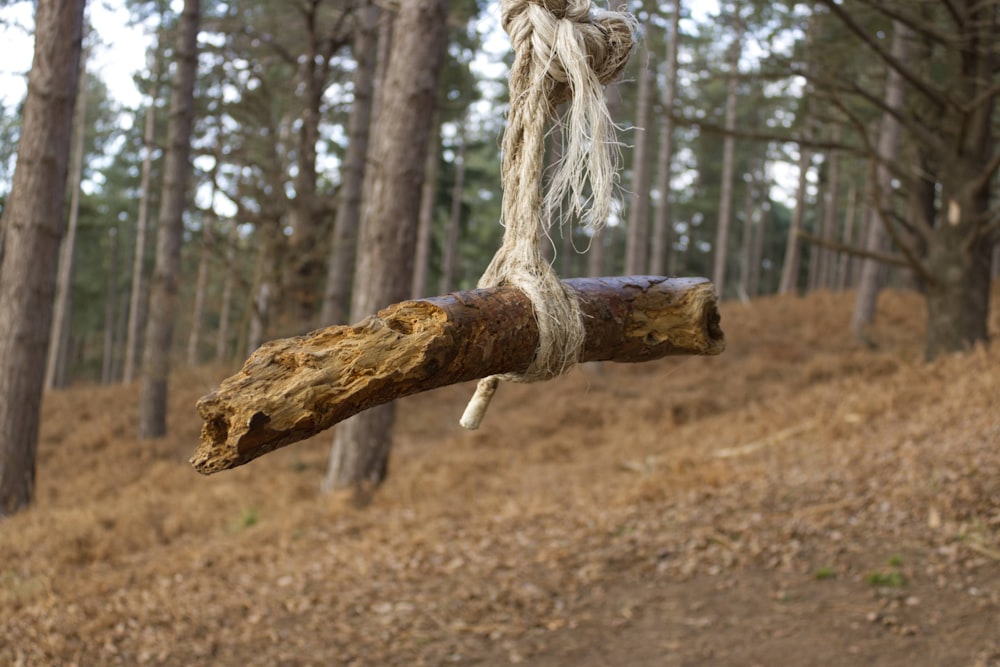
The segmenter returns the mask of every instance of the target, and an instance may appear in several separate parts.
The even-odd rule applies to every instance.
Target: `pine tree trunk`
[[[249,355],[264,342],[270,321],[276,281],[275,269],[279,264],[281,233],[276,224],[267,223],[259,227],[258,232],[260,238],[254,284],[246,310],[248,323],[245,351]]]
[[[857,185],[852,178],[848,190],[846,207],[841,240],[844,245],[850,247],[854,242],[857,208]],[[851,286],[851,279],[852,274],[851,265],[853,259],[848,253],[842,253],[838,258],[835,283],[835,289],[844,290]]]
[[[207,289],[209,261],[210,259],[209,242],[207,235],[211,233],[207,223],[203,226],[196,281],[191,326],[187,343],[186,358],[188,367],[195,367],[199,362],[199,356],[198,351],[200,346],[205,297]]]
[[[763,259],[764,242],[768,232],[768,223],[771,218],[771,209],[760,209],[760,215],[754,237],[747,291],[750,298],[755,298],[761,294],[761,274]],[[760,178],[761,196],[765,201],[769,201],[768,189],[770,181],[766,163],[761,166]]]
[[[778,294],[787,294],[795,291],[798,281],[801,246],[798,236],[802,228],[807,194],[808,178],[808,172],[811,166],[812,152],[802,144],[799,148],[800,154],[798,166],[799,172],[795,204],[791,224],[789,228]]]
[[[606,253],[605,250],[605,244],[607,240],[608,230],[606,227],[595,230],[590,242],[587,260],[587,275],[590,277],[597,277],[605,274],[604,267]]]
[[[166,413],[168,393],[168,379],[179,288],[183,216],[190,173],[190,140],[194,116],[194,87],[197,68],[197,38],[199,30],[200,0],[185,0],[180,20],[175,51],[176,68],[171,98],[167,140],[164,162],[164,183],[160,204],[156,259],[150,295],[149,321],[147,325],[143,362],[138,435],[142,439],[158,438],[166,435]]]
[[[134,381],[139,363],[147,316],[149,295],[146,277],[146,256],[151,188],[152,159],[155,139],[155,112],[159,86],[160,60],[160,51],[158,47],[153,47],[154,58],[151,76],[153,82],[150,88],[150,97],[144,124],[143,144],[144,148],[141,170],[139,209],[136,224],[136,231],[129,305],[129,314],[122,379],[123,383],[130,383]]]
[[[887,164],[895,159],[898,151],[900,130],[899,122],[892,113],[885,111],[882,117],[877,150],[881,161],[875,168],[875,182],[878,189],[877,198],[869,210],[865,248],[872,251],[881,251],[886,244],[887,234],[884,225],[889,223],[880,219],[880,210],[889,211],[892,207],[892,174]],[[874,320],[883,267],[875,260],[867,258],[862,260],[860,278],[850,326],[854,335],[860,335]],[[904,102],[905,92],[903,77],[894,69],[890,68],[887,77],[885,97],[885,105],[891,109],[901,109]],[[897,60],[906,62],[911,36],[910,30],[900,22],[894,21],[891,53]]]
[[[651,77],[648,51],[644,46],[639,58],[637,113],[635,135],[635,145],[633,153],[631,199],[629,208],[628,229],[626,244],[625,273],[636,275],[645,273],[648,254],[650,195],[650,183],[648,151],[650,140],[649,126],[651,111]]]
[[[430,135],[424,181],[422,188],[414,266],[413,286],[411,292],[411,298],[420,298],[427,295],[428,274],[430,267],[430,254],[434,217],[436,206],[437,184],[440,167],[441,151],[440,112],[436,112]]]
[[[464,193],[466,141],[466,128],[464,119],[459,126],[458,149],[455,160],[455,179],[451,194],[452,198],[449,218],[444,247],[440,288],[440,293],[448,293],[456,289],[456,279],[458,259],[458,250],[460,237],[462,216],[462,200]]]
[[[356,66],[354,78],[354,99],[348,126],[348,144],[342,171],[342,181],[335,218],[333,238],[326,285],[320,319],[323,324],[345,323],[348,319],[353,275],[357,250],[357,235],[363,197],[370,128],[373,109],[377,54],[379,46],[378,27],[379,11],[373,3],[359,11],[359,22],[353,49]],[[388,15],[382,18],[388,22]]]
[[[827,187],[824,196],[824,213],[822,227],[820,233],[821,237],[826,240],[835,240],[839,218],[840,188],[840,156],[838,150],[831,150],[828,155],[827,180]],[[817,287],[824,289],[831,289],[835,286],[836,264],[836,253],[828,248],[820,248],[817,283]],[[837,143],[840,139],[840,131],[839,126],[835,126],[831,139]]]
[[[43,389],[45,361],[50,335],[60,240],[64,230],[64,206],[74,110],[80,71],[84,0],[39,0],[36,5],[34,58],[28,80],[28,92],[23,106],[18,157],[11,189],[0,224],[5,231],[4,253],[0,271],[0,517],[13,514],[33,502],[40,407]]]
[[[84,158],[87,112],[87,53],[81,56],[81,71],[79,76],[74,118],[72,157],[68,187],[70,194],[70,203],[67,230],[61,246],[51,333],[46,366],[45,384],[46,390],[65,386],[66,373],[62,372],[67,364],[69,330],[70,326],[70,296],[74,266],[74,257],[79,216],[82,173]]]
[[[282,309],[289,317],[291,326],[301,331],[312,329],[321,313],[321,298],[320,287],[324,271],[324,259],[320,253],[321,217],[318,213],[317,188],[318,181],[317,162],[317,148],[323,96],[326,80],[326,65],[322,55],[322,41],[330,37],[319,33],[319,14],[320,2],[300,3],[299,8],[307,28],[305,53],[299,60],[299,70],[296,84],[302,112],[298,120],[294,184],[295,196],[291,203],[289,220],[292,231],[285,265],[287,270],[285,284],[287,292],[283,294]]]
[[[109,253],[105,316],[101,383],[106,386],[113,381],[114,361],[114,349],[116,325],[116,311],[118,303],[119,249],[118,228],[112,227],[109,235],[111,248]]]
[[[750,180],[746,183],[743,222],[743,231],[741,249],[739,294],[742,301],[747,302],[751,299],[750,286],[750,276],[753,259],[754,237],[755,198],[754,193],[756,181],[753,163],[750,169]]]
[[[721,298],[724,293],[728,251],[729,231],[731,226],[734,172],[734,157],[735,139],[734,135],[736,118],[737,79],[742,37],[738,14],[739,2],[733,9],[734,14],[732,18],[735,34],[730,50],[729,68],[725,112],[725,125],[727,132],[724,140],[719,213],[714,252],[714,262],[713,281]]]
[[[373,137],[369,197],[365,200],[351,314],[355,318],[371,314],[384,305],[406,298],[410,292],[421,186],[437,94],[437,83],[444,56],[439,44],[446,39],[447,0],[402,2],[395,23],[395,33]],[[354,417],[337,427],[324,489],[351,488],[357,501],[361,501],[385,479],[393,422],[393,405],[387,405]]]
[[[970,244],[961,229],[949,225],[938,230],[937,243],[930,247],[927,260],[930,270],[938,278],[927,286],[927,305],[928,309],[926,359],[932,360],[942,353],[960,352],[989,339],[988,324],[990,289],[990,265],[992,257],[992,243],[983,237]],[[966,211],[977,210],[971,206]]]
[[[671,32],[667,39],[667,78],[663,101],[663,110],[658,157],[656,190],[659,194],[653,223],[650,253],[649,272],[654,275],[662,275],[671,271],[673,267],[670,258],[670,235],[672,224],[670,204],[671,176],[673,157],[673,133],[674,129],[673,114],[676,96],[679,41],[680,41],[679,24],[681,9],[681,0],[674,0],[671,21]]]
[[[216,347],[215,358],[217,362],[222,362],[229,358],[230,342],[230,325],[234,287],[237,277],[237,262],[236,251],[239,240],[238,226],[235,221],[231,221],[226,250],[226,273],[222,292],[219,316],[219,325],[216,334]]]

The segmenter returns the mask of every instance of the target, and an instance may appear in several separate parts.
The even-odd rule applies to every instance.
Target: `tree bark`
[[[140,195],[136,226],[135,244],[129,305],[128,327],[125,345],[125,357],[122,380],[125,385],[134,381],[139,363],[147,316],[149,295],[146,278],[146,250],[149,225],[149,213],[151,194],[151,179],[155,132],[155,113],[159,87],[160,61],[160,51],[158,46],[153,46],[154,57],[151,75],[150,97],[144,125],[143,143],[144,149],[140,181]]]
[[[466,141],[466,122],[464,118],[459,124],[458,147],[454,163],[455,171],[455,178],[452,189],[452,198],[448,224],[446,231],[442,265],[442,273],[440,285],[440,293],[447,293],[455,290],[458,259],[459,254],[458,250],[461,230],[462,212],[462,201],[464,193]]]
[[[359,21],[353,49],[356,65],[354,80],[354,99],[348,126],[348,144],[342,171],[342,182],[335,219],[332,245],[321,317],[323,324],[348,322],[352,281],[357,250],[357,236],[363,196],[376,73],[376,58],[379,46],[378,33],[379,10],[373,3],[359,11]]]
[[[221,362],[228,359],[230,347],[230,322],[232,318],[232,304],[234,287],[237,277],[236,251],[239,240],[238,224],[233,220],[230,225],[226,249],[225,260],[226,273],[221,298],[218,329],[216,333],[216,350],[215,357],[216,361]]]
[[[77,95],[85,1],[81,0],[41,0],[37,1],[34,55],[23,109],[19,151],[11,191],[0,222],[5,234],[3,259],[0,265],[0,517],[12,514],[32,503],[34,496],[36,455],[46,353],[49,341],[60,239],[64,230],[64,208],[74,106]]]
[[[877,192],[876,199],[869,208],[865,246],[869,251],[880,252],[885,249],[887,234],[885,226],[889,221],[879,220],[882,211],[889,211],[892,207],[892,172],[887,165],[896,160],[900,138],[900,125],[894,114],[887,111],[882,116],[877,150],[879,162],[875,167]],[[862,263],[859,283],[850,325],[852,332],[859,336],[874,320],[882,268],[878,262],[866,258]],[[899,72],[890,68],[886,81],[885,104],[888,109],[901,109],[904,102],[905,91],[903,79]],[[893,34],[891,48],[892,56],[904,61],[907,57],[910,30],[897,20],[893,25]]]
[[[110,249],[109,253],[104,330],[101,384],[110,385],[113,379],[116,324],[116,312],[118,304],[119,250],[120,243],[117,227],[110,227],[109,236]]]
[[[437,98],[438,79],[444,58],[440,43],[446,39],[447,0],[402,2],[395,23],[393,42],[380,99],[369,162],[372,166],[366,190],[351,308],[353,318],[373,313],[380,305],[404,299],[410,295],[421,188],[424,176],[425,156]],[[337,430],[323,489],[352,488],[356,502],[362,502],[366,494],[381,483],[386,473],[388,452],[391,442],[392,406],[386,406],[379,414],[370,412],[356,417]],[[372,451],[379,452],[375,459],[367,456]]]
[[[431,252],[431,244],[437,195],[437,184],[439,176],[441,153],[441,135],[440,112],[439,109],[435,114],[426,157],[425,176],[421,192],[421,198],[415,254],[413,282],[410,298],[417,299],[426,296]]]
[[[156,259],[150,297],[150,317],[147,326],[143,363],[138,435],[142,439],[158,438],[166,434],[166,415],[170,361],[179,286],[183,218],[190,170],[190,140],[194,116],[194,86],[197,67],[197,38],[199,30],[200,0],[185,0],[179,26],[175,54],[177,63],[171,97],[167,142],[164,164],[164,184],[160,204]]]
[[[742,37],[739,15],[739,3],[735,3],[732,20],[735,33],[734,40],[730,47],[725,114],[725,123],[726,133],[724,141],[719,214],[714,252],[714,264],[713,279],[720,296],[724,293],[732,210],[734,170],[734,162],[737,80]]]
[[[853,178],[848,189],[844,223],[842,231],[841,241],[846,247],[853,244],[856,223],[857,201],[857,185]],[[838,258],[835,286],[836,290],[843,290],[851,286],[850,278],[852,274],[851,268],[852,258],[849,254],[841,253]]]
[[[87,56],[85,52],[81,57],[81,70],[78,80],[77,96],[74,115],[73,144],[71,151],[72,160],[68,185],[70,201],[67,229],[61,245],[56,285],[56,294],[45,374],[45,389],[64,387],[66,378],[65,368],[67,364],[70,318],[70,298],[74,265],[74,257],[79,216],[81,185],[85,146],[87,105]]]
[[[201,339],[203,312],[208,280],[208,271],[210,258],[209,241],[208,236],[210,232],[207,219],[203,225],[195,287],[194,302],[192,310],[192,320],[187,343],[186,358],[188,367],[195,367],[199,361],[199,350]]]
[[[787,239],[785,254],[778,293],[783,294],[795,292],[798,281],[801,250],[799,235],[802,228],[807,195],[808,180],[808,173],[811,166],[812,153],[803,143],[799,147],[800,154],[798,167],[799,173],[795,205]]]
[[[324,11],[328,8],[319,0],[297,4],[295,15],[301,18],[304,24],[305,49],[297,59],[298,69],[295,94],[300,98],[301,114],[298,119],[293,180],[295,195],[290,203],[289,222],[291,227],[290,250],[285,263],[286,272],[284,284],[287,290],[281,302],[281,309],[290,316],[290,324],[299,330],[308,330],[314,327],[321,312],[325,294],[321,289],[326,260],[320,250],[320,240],[323,223],[322,209],[318,197],[317,145],[323,106],[323,97],[329,82],[332,54],[348,41],[347,32],[341,32],[344,15],[334,23],[335,28],[325,30]],[[359,10],[359,19],[364,22],[370,7]],[[359,32],[365,33],[363,25]]]
[[[354,326],[331,327],[303,336],[269,342],[248,359],[242,370],[197,404],[203,420],[202,442],[190,461],[198,471],[206,474],[238,466],[278,448],[309,437],[353,415],[407,395],[500,373],[523,372],[533,360],[539,334],[530,299],[513,287],[473,290],[429,299],[395,304]],[[563,283],[579,298],[587,336],[579,361],[641,362],[672,355],[721,353],[725,346],[713,286],[702,278],[627,277],[567,280]],[[382,452],[383,441],[373,438],[363,442],[359,457],[369,461],[370,452]],[[385,458],[380,455],[372,463],[384,472]]]
[[[672,224],[670,202],[671,178],[673,158],[673,135],[674,127],[673,116],[677,87],[678,54],[680,37],[679,24],[681,9],[681,0],[674,0],[671,21],[671,31],[667,41],[667,78],[663,101],[663,108],[658,157],[656,190],[659,194],[652,229],[649,270],[653,274],[669,273],[673,267],[669,257],[670,245],[670,235]]]
[[[754,230],[756,226],[754,222],[756,205],[754,192],[756,184],[755,166],[751,160],[749,179],[745,185],[744,213],[743,217],[739,282],[739,291],[741,300],[748,302],[752,297],[750,290],[750,275],[753,262],[754,238]]]
[[[827,186],[824,195],[824,214],[820,234],[825,239],[833,241],[836,237],[839,217],[840,191],[840,155],[838,150],[832,150],[828,153]],[[824,289],[832,289],[835,285],[837,255],[833,251],[826,249],[821,249],[819,253],[819,261],[817,281],[817,287]],[[840,126],[834,126],[832,140],[840,141]]]
[[[649,125],[651,112],[651,77],[648,51],[644,45],[639,61],[637,112],[632,170],[632,189],[627,230],[625,268],[625,272],[631,274],[640,274],[645,272],[648,255],[650,196],[650,182],[648,150],[650,139]]]

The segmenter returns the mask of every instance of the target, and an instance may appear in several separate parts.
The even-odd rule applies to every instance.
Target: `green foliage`
[[[815,579],[820,581],[825,580],[831,579],[836,577],[836,572],[833,567],[827,566],[823,566],[816,570],[813,575]]]
[[[239,531],[249,528],[257,524],[260,519],[260,514],[258,509],[254,508],[246,508],[233,525],[233,531]]]
[[[907,583],[905,575],[897,570],[889,571],[872,571],[865,579],[868,584],[874,587],[889,588],[899,588],[904,587]]]

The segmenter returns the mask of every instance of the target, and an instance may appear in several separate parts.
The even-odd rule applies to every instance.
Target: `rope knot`
[[[582,57],[600,84],[607,84],[619,76],[627,63],[634,44],[635,21],[629,14],[592,9],[590,0],[512,0],[503,4],[503,26],[510,38],[515,51],[530,49],[536,71],[545,73],[550,81],[550,101],[554,107],[571,98],[574,92],[574,77]]]

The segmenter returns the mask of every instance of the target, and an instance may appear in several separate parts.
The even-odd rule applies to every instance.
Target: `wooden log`
[[[204,421],[199,446],[190,461],[197,471],[208,474],[239,466],[273,450],[307,438],[363,410],[418,392],[496,374],[524,372],[531,363],[539,337],[531,303],[518,289],[505,287],[459,292],[444,296],[395,304],[353,326],[332,326],[306,335],[267,342],[252,354],[240,371],[198,402],[197,408]],[[642,362],[671,355],[716,355],[726,347],[713,285],[704,278],[624,277],[568,280],[563,283],[578,296],[585,321],[586,339],[580,361]]]

